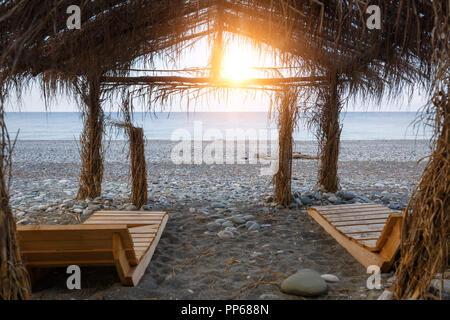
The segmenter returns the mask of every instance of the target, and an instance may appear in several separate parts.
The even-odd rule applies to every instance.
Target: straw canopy
[[[359,90],[379,98],[386,89],[399,89],[407,84],[426,84],[432,72],[432,65],[429,58],[433,52],[431,37],[433,25],[433,9],[428,1],[370,1],[380,6],[382,28],[370,30],[366,25],[368,1],[329,1],[209,0],[165,0],[147,1],[143,0],[125,1],[112,0],[84,1],[47,1],[17,0],[3,3],[0,8],[0,28],[5,31],[0,36],[0,69],[3,84],[16,80],[26,80],[39,75],[51,92],[57,82],[66,84],[75,81],[76,77],[94,73],[113,75],[127,75],[130,65],[135,61],[151,62],[155,55],[163,53],[176,58],[182,50],[192,45],[200,38],[207,37],[213,42],[217,40],[217,35],[225,32],[237,37],[245,37],[257,43],[269,45],[284,62],[302,66],[304,71],[317,76],[324,76],[330,69],[342,75],[342,84],[352,92]],[[68,6],[78,4],[81,9],[81,30],[69,30],[66,25]]]

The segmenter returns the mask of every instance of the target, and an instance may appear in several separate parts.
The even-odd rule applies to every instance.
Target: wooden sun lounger
[[[89,218],[83,225],[51,225],[21,226],[17,227],[21,251],[23,255],[26,267],[30,269],[67,266],[71,265],[88,266],[115,266],[122,284],[133,286],[137,285],[146,270],[164,229],[168,218],[168,212],[109,212],[99,211]]]
[[[388,272],[392,265],[401,243],[401,234],[403,215],[395,212],[384,206],[374,203],[367,204],[357,204],[318,206],[308,208],[308,214],[322,226],[328,233],[363,265],[367,268],[370,264],[379,266],[382,272]]]

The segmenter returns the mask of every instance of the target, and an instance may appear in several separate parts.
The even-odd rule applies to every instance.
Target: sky
[[[270,54],[261,54],[249,44],[230,41],[226,47],[223,63],[222,76],[237,81],[244,78],[261,77],[252,67],[265,67],[280,66]],[[214,98],[202,99],[196,103],[190,102],[189,109],[201,112],[217,111],[222,112],[265,112],[269,110],[270,100],[266,94],[258,93],[247,95],[238,90],[230,90],[227,98]],[[346,111],[407,111],[414,112],[421,108],[426,102],[426,96],[416,89],[411,98],[405,93],[392,101],[385,99],[379,104],[370,103],[363,97],[357,97],[346,105]],[[189,67],[199,67],[206,66],[208,61],[209,44],[207,40],[203,39],[190,49],[186,50],[177,62],[173,62],[165,56],[160,56],[155,59],[155,69],[179,69]],[[38,84],[33,84],[22,96],[22,100],[19,105],[13,94],[6,108],[7,111],[38,112],[46,111],[44,102]],[[77,104],[67,96],[59,94],[50,106],[49,112],[78,112]],[[187,101],[176,96],[168,104],[156,106],[156,111],[187,112]],[[135,111],[147,111],[147,106],[139,102],[135,102]],[[108,102],[105,111],[116,111],[116,109],[110,110],[111,106]],[[117,105],[118,101],[112,104]]]

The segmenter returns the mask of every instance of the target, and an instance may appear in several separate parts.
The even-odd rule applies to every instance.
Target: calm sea
[[[245,138],[239,136],[240,132],[251,130],[260,131],[277,128],[274,119],[269,119],[267,113],[263,112],[240,113],[226,112],[167,113],[149,113],[135,112],[133,122],[136,126],[144,127],[144,133],[147,139],[162,140],[167,140],[187,133],[197,140],[200,132],[209,137],[226,139],[227,130],[239,130],[234,132],[241,139]],[[417,114],[413,112],[347,112],[342,115],[343,128],[341,140],[400,140],[429,139],[431,133],[415,128],[412,124]],[[6,114],[6,121],[11,137],[20,129],[18,140],[77,140],[82,130],[82,122],[79,113],[53,112],[11,112]],[[294,134],[295,140],[313,140],[314,136],[305,127],[301,120],[298,127]],[[111,133],[112,140],[123,140],[123,134]],[[117,113],[106,114],[113,119],[117,119]]]

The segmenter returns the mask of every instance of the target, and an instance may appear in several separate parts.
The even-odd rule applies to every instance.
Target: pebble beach
[[[376,299],[392,281],[392,274],[383,274],[382,289],[370,290],[366,287],[367,274],[365,269],[306,213],[306,207],[313,205],[377,202],[399,212],[404,208],[423,171],[426,161],[419,161],[430,153],[429,142],[424,140],[392,140],[342,141],[339,166],[341,191],[335,194],[321,192],[316,185],[318,165],[316,160],[293,160],[293,178],[292,182],[293,202],[287,209],[272,202],[273,188],[270,175],[259,175],[264,164],[243,163],[235,164],[173,164],[171,153],[177,141],[147,140],[146,145],[149,202],[143,210],[168,210],[169,220],[146,273],[137,287],[129,288],[121,285],[114,270],[104,271],[109,268],[83,268],[82,290],[67,290],[65,269],[52,270],[53,275],[32,296],[36,299],[302,299],[297,296],[285,294],[280,289],[281,281],[300,269],[312,269],[318,273],[336,276],[327,282],[327,293],[313,299]],[[77,143],[73,141],[18,141],[13,155],[13,179],[10,188],[10,202],[18,225],[49,224],[72,224],[81,223],[98,210],[137,210],[128,200],[130,188],[128,174],[127,145],[121,141],[110,141],[105,147],[105,170],[101,197],[95,199],[73,200],[76,195],[80,170],[80,159]],[[309,141],[296,141],[293,152],[312,155],[317,154],[317,144]],[[253,158],[248,151],[243,160]]]

